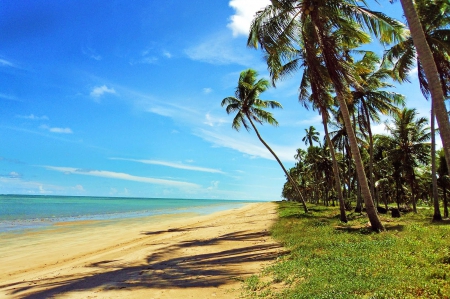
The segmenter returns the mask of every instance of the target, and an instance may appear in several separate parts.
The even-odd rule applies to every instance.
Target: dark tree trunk
[[[431,108],[431,155],[432,161],[431,159],[432,173],[432,192],[434,211],[433,217],[433,221],[441,221],[442,217],[440,211],[438,193],[437,177],[436,166],[436,154],[435,131],[435,123],[434,106],[432,103]]]

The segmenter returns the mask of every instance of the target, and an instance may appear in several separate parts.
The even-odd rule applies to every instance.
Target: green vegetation
[[[450,123],[444,101],[450,99],[450,6],[446,0],[400,0],[410,27],[401,22],[368,8],[366,1],[344,0],[271,0],[271,4],[256,13],[250,28],[247,46],[262,49],[273,85],[301,71],[298,99],[303,106],[317,111],[321,115],[325,133],[323,147],[320,142],[318,133],[313,126],[305,130],[306,134],[302,141],[309,145],[306,152],[296,151],[296,166],[285,172],[287,179],[281,195],[289,201],[301,201],[307,211],[304,198],[315,204],[321,201],[326,205],[340,203],[340,221],[347,222],[346,212],[356,205],[355,212],[365,210],[372,229],[379,232],[385,230],[377,211],[386,212],[389,204],[397,202],[397,217],[402,209],[417,212],[417,203],[434,202],[434,220],[441,221],[439,202],[442,198],[444,211],[448,211],[446,195],[447,184],[443,187],[439,182],[448,181],[448,173],[440,173],[436,171],[444,162],[450,169]],[[416,65],[421,90],[426,98],[432,97],[431,128],[428,128],[428,118],[419,117],[417,111],[405,107],[406,99],[401,95],[389,90],[394,86],[390,82],[406,82]],[[383,58],[363,48],[374,39],[388,47]],[[443,149],[443,160],[439,160],[435,152],[435,116],[438,120]],[[391,116],[385,123],[390,135],[377,135],[372,132],[373,123],[380,123],[380,115]],[[328,132],[328,126],[336,130]]]
[[[301,213],[299,203],[287,202],[279,202],[279,219],[272,229],[272,236],[283,244],[289,253],[281,257],[261,274],[252,276],[245,280],[242,293],[244,298],[333,298],[450,298],[450,222],[431,223],[431,217],[433,212],[431,208],[418,206],[419,213],[409,213],[400,218],[392,218],[388,216],[380,216],[387,231],[375,234],[368,226],[367,218],[359,214],[349,214],[349,223],[345,224],[339,221],[339,211],[335,208],[320,206],[311,206],[309,214]]]

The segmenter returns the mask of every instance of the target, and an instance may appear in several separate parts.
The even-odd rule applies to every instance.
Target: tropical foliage
[[[314,126],[306,128],[301,140],[305,149],[298,149],[294,156],[297,161],[294,167],[285,171],[287,180],[282,191],[282,196],[288,200],[340,206],[340,221],[347,222],[346,212],[354,208],[356,212],[366,212],[373,230],[380,231],[385,229],[378,215],[392,209],[396,217],[403,211],[417,211],[418,204],[433,204],[439,213],[439,203],[444,204],[444,218],[448,216],[448,200],[449,186],[448,171],[450,150],[447,129],[449,111],[442,105],[450,93],[450,6],[447,1],[439,0],[401,0],[410,27],[381,13],[369,9],[365,1],[347,0],[271,0],[271,4],[256,13],[249,32],[248,46],[262,49],[273,86],[287,77],[300,73],[298,101],[306,108],[315,110],[321,115],[324,134],[322,143],[319,133]],[[416,110],[405,108],[407,101],[403,96],[392,91],[394,81],[406,82],[417,64],[420,87],[425,96],[433,98],[432,107],[439,124],[436,134],[441,134],[443,149],[434,154],[434,114],[431,115],[431,133],[427,118],[419,116]],[[252,111],[247,107],[267,108],[256,101],[240,106],[235,100],[245,98],[237,88],[236,97],[224,99],[223,105],[228,105],[227,112],[237,112],[232,127],[238,130],[242,124],[248,130],[250,124],[262,142],[272,151],[261,138],[252,122],[271,122],[245,111]],[[361,48],[375,38],[388,48],[383,58]],[[373,133],[373,126],[385,120],[386,134],[378,135]],[[430,63],[435,65],[439,77],[437,81],[427,75]],[[432,55],[431,62],[423,52],[418,45],[425,43]],[[436,95],[435,85],[436,81],[443,96]],[[421,31],[425,39],[418,38],[417,31]],[[410,11],[417,14],[415,18],[411,19]],[[264,81],[264,88],[268,87],[268,81]]]

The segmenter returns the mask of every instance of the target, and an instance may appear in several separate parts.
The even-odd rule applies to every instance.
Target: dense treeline
[[[430,131],[427,125],[427,119],[417,117],[417,112],[413,109],[404,108],[394,116],[387,128],[390,134],[373,135],[373,167],[374,201],[379,211],[386,212],[391,206],[398,211],[416,211],[417,203],[431,206],[433,202],[430,144]],[[332,159],[328,147],[320,143],[316,134],[316,142],[309,144],[308,150],[298,149],[295,155],[296,163],[289,171],[304,195],[310,202],[334,206],[338,204],[337,195],[333,187],[334,176],[332,168]],[[357,179],[348,146],[348,141],[346,136],[339,127],[331,125],[337,129],[331,132],[333,145],[337,151],[336,155],[341,176],[342,190],[346,210],[355,210],[360,212],[363,207]],[[437,169],[438,197],[444,208],[444,217],[448,218],[448,195],[450,187],[450,178],[446,164],[443,148],[436,153]],[[361,137],[360,142],[361,155],[365,165],[369,165],[370,157],[368,140]],[[282,192],[283,199],[297,201],[297,195],[293,191],[292,182],[285,182]],[[305,136],[318,133],[313,126]],[[370,173],[368,166],[365,173]]]
[[[288,180],[283,189],[282,197],[302,202],[305,212],[309,211],[305,201],[339,204],[341,221],[346,222],[346,211],[354,205],[358,212],[364,208],[374,231],[385,230],[376,212],[387,208],[389,204],[395,203],[397,210],[410,208],[416,212],[418,202],[434,203],[434,220],[442,219],[439,207],[440,200],[444,202],[444,217],[448,217],[447,206],[448,173],[444,168],[450,168],[450,123],[445,101],[450,97],[450,5],[447,0],[400,0],[408,26],[382,13],[370,10],[365,1],[347,0],[271,0],[271,4],[256,13],[250,29],[248,46],[261,49],[264,53],[273,84],[300,71],[299,102],[321,114],[325,135],[321,144],[313,127],[308,130],[304,140],[309,146],[307,151],[299,150],[296,155],[297,165],[288,172],[274,152],[261,137],[253,122],[277,125],[276,119],[264,108],[281,108],[281,104],[260,100],[259,95],[269,86],[264,79],[256,80],[257,73],[251,69],[241,73],[235,97],[225,98],[221,105],[227,105],[227,112],[238,112],[232,124],[236,130],[242,124],[247,129],[253,128],[261,141],[273,155],[285,172]],[[426,118],[419,117],[416,110],[405,108],[406,98],[390,90],[394,82],[406,82],[416,67],[421,90],[425,98],[430,98],[430,128]],[[387,135],[373,135],[372,128],[374,123],[380,122],[381,114],[390,117]],[[375,54],[362,47],[372,42],[373,37],[386,47],[384,58]],[[443,147],[437,154],[435,150],[436,118]]]

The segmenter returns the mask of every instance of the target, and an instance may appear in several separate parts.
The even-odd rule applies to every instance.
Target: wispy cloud
[[[216,117],[212,116],[210,113],[206,113],[205,118],[204,124],[205,124],[211,127],[218,125],[224,124],[230,122],[228,120],[224,118]]]
[[[43,166],[45,169],[52,170],[62,172],[66,174],[75,174],[91,176],[107,178],[123,180],[139,182],[160,185],[182,188],[201,188],[197,184],[179,181],[170,180],[154,178],[137,176],[132,175],[125,173],[107,171],[99,170],[89,170],[66,167]]]
[[[39,126],[41,127],[39,128],[44,129],[48,131],[53,133],[66,134],[71,134],[74,132],[69,128],[64,128],[54,127],[50,127],[46,125]]]
[[[214,132],[202,129],[198,129],[194,134],[199,137],[207,141],[212,143],[216,146],[229,148],[233,149],[250,156],[250,158],[256,158],[256,157],[274,160],[274,157],[270,153],[264,146],[260,145],[258,141],[254,138],[249,137],[249,141],[230,136],[222,133]],[[296,150],[296,146],[283,146],[271,145],[271,147],[276,153],[279,158],[283,161],[295,161],[293,156]]]
[[[3,59],[0,58],[0,66],[9,67],[16,67],[16,65],[11,62],[7,60]]]
[[[21,101],[19,100],[14,96],[2,93],[0,93],[0,98],[3,99],[13,101]]]
[[[163,56],[167,58],[171,58],[172,56],[172,54],[168,51],[163,51]]]
[[[48,116],[45,115],[39,116],[32,114],[28,115],[17,115],[16,117],[24,119],[34,120],[38,121],[39,120],[49,120]]]
[[[20,173],[13,171],[9,173],[8,176],[10,178],[21,178],[22,176]]]
[[[212,88],[203,88],[203,93],[205,94],[209,94],[213,91]]]
[[[90,58],[91,58],[98,61],[102,60],[102,56],[98,54],[95,50],[89,47],[86,47],[82,49],[82,53]]]
[[[90,92],[90,96],[97,99],[106,93],[113,94],[114,94],[117,92],[113,89],[115,88],[109,88],[105,85],[101,86],[92,88],[94,89]]]
[[[247,52],[244,51],[247,49],[240,47],[236,47],[233,43],[232,37],[227,36],[227,34],[216,34],[218,35],[208,38],[199,44],[186,49],[185,52],[188,57],[193,60],[200,61],[212,64],[218,65],[237,64],[246,66],[251,65],[253,60],[251,55]]]
[[[245,35],[246,36],[248,35],[252,19],[254,18],[255,13],[270,4],[270,0],[231,0],[228,5],[235,10],[235,14],[230,17],[230,23],[226,26],[231,29],[233,33],[233,36]]]
[[[31,194],[51,194],[57,192],[55,191],[61,192],[64,188],[60,186],[45,184],[40,182],[23,180],[21,177],[13,176],[8,175],[8,177],[0,177],[0,187],[2,190],[2,192],[8,193]]]
[[[112,160],[119,160],[137,162],[147,164],[160,165],[174,168],[181,169],[196,171],[214,173],[218,173],[225,174],[221,170],[210,168],[201,167],[172,162],[165,161],[151,160],[136,159],[114,158],[109,158]]]

